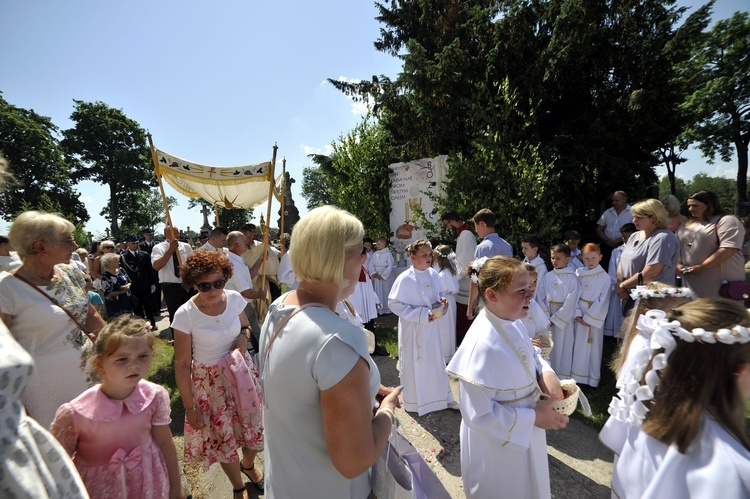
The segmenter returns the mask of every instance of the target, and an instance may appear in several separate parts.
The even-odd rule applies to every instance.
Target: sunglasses
[[[212,287],[216,289],[223,289],[227,281],[224,279],[218,279],[218,280],[211,282],[196,283],[197,288],[202,292],[206,292],[210,291]]]

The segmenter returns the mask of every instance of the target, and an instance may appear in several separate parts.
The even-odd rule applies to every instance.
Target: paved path
[[[598,431],[577,419],[572,419],[565,430],[547,431],[552,497],[556,499],[572,499],[607,498],[611,496],[609,486],[612,470],[612,453],[598,440]],[[464,497],[460,476],[459,434],[460,412],[445,410],[420,417],[398,409],[397,416],[401,424],[401,431],[421,452],[453,497],[458,498]],[[231,486],[219,466],[213,465],[206,474],[200,472],[200,466],[189,466],[187,472],[195,499],[231,498]],[[373,357],[380,370],[383,384],[396,387],[399,383],[395,359],[388,357]],[[396,324],[393,315],[379,321],[385,325]],[[250,497],[263,497],[255,488],[249,485]],[[458,383],[452,379],[451,386],[457,399]],[[181,455],[182,438],[177,436],[178,451]]]

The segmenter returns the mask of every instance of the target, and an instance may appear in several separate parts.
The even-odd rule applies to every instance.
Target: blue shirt
[[[497,233],[494,232],[487,235],[477,247],[474,254],[474,258],[498,256],[499,255],[513,257],[513,250],[509,243],[500,237]]]

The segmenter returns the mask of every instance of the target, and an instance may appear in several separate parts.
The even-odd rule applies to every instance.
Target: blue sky
[[[111,2],[87,0],[0,0],[0,48],[0,91],[7,102],[51,118],[62,130],[72,127],[73,100],[101,101],[122,111],[152,133],[155,146],[184,159],[209,165],[238,165],[270,160],[274,143],[278,144],[278,170],[284,157],[294,179],[293,198],[303,214],[307,203],[300,193],[303,167],[312,165],[306,154],[329,152],[331,142],[346,134],[360,119],[363,110],[327,83],[326,78],[363,79],[382,74],[395,77],[401,68],[400,61],[375,50],[373,43],[380,34],[373,1],[332,0],[216,1],[175,0]],[[77,186],[91,216],[86,229],[98,235],[109,225],[98,213],[107,201],[107,188],[85,181]],[[694,151],[677,174],[689,178],[701,170],[713,175],[736,176],[735,165],[709,165]],[[167,188],[179,201],[171,216],[179,227],[199,228],[203,220],[197,210],[187,210],[188,199]],[[717,0],[713,19],[727,18],[736,10],[750,8],[750,0]],[[697,6],[704,2],[685,0],[680,4]],[[274,203],[272,221],[276,222],[278,205]],[[0,232],[6,232],[8,224],[0,220]],[[255,208],[255,221],[266,210]]]

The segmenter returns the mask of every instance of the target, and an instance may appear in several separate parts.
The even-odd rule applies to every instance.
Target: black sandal
[[[244,499],[244,492],[246,491],[246,487],[244,487],[237,489],[233,489],[233,499],[238,493],[241,494],[242,494],[242,499]]]
[[[241,471],[256,488],[260,491],[264,491],[264,476],[262,476],[260,480],[256,482],[251,478],[247,472],[255,469],[255,463],[251,467],[245,468],[240,461]]]

